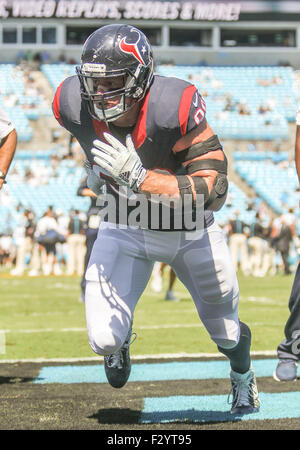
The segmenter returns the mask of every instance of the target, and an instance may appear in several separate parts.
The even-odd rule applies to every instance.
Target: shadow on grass
[[[20,377],[4,376],[0,376],[0,385],[3,384],[9,384],[26,383],[31,382],[36,378],[28,377]]]
[[[236,422],[241,420],[241,415],[233,415],[229,412],[213,411],[215,410],[207,411],[201,411],[193,409],[188,410],[179,411],[157,411],[148,413],[142,412],[140,419],[140,423],[144,424],[159,423],[167,423],[171,422],[191,424],[193,423],[204,424],[224,423],[225,422]]]
[[[139,420],[141,411],[136,410],[132,410],[128,408],[109,408],[107,409],[101,409],[96,413],[87,418],[97,419],[100,424],[139,424]]]
[[[127,408],[110,408],[108,409],[102,409],[87,418],[97,419],[99,424],[125,424],[129,425],[135,424],[144,425],[164,423],[173,423],[171,422],[190,424],[196,423],[201,424],[212,424],[228,422],[238,422],[242,419],[240,415],[233,415],[229,412],[211,411],[197,411],[193,409],[182,411],[172,411],[145,413]]]

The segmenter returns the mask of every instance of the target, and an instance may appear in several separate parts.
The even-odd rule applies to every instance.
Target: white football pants
[[[136,305],[148,282],[152,272],[154,261],[160,261],[169,264],[175,271],[178,277],[191,294],[201,320],[213,341],[222,348],[233,348],[239,340],[238,302],[239,292],[237,279],[225,238],[219,226],[215,223],[203,231],[187,232],[180,231],[164,232],[128,228],[124,230],[105,222],[100,225],[97,239],[94,244],[86,275],[87,284],[85,297],[86,319],[90,346],[96,354],[106,355],[116,352],[122,345],[128,333]],[[152,315],[161,314],[156,309]]]

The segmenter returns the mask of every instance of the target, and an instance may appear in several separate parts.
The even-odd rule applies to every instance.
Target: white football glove
[[[92,190],[96,195],[103,193],[102,188],[105,183],[104,181],[99,178],[93,170],[89,161],[87,160],[84,162],[85,170],[88,176],[87,180],[87,184],[88,188]]]
[[[141,161],[136,151],[130,135],[127,135],[126,140],[126,147],[118,140],[109,133],[104,133],[104,136],[109,145],[99,140],[95,140],[93,143],[94,146],[91,151],[94,156],[94,162],[102,168],[120,185],[128,187],[134,191],[138,192],[140,184],[144,181],[146,175],[146,170],[143,166]]]

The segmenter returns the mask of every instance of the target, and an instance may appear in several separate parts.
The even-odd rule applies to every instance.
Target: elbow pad
[[[220,210],[224,204],[227,196],[228,188],[228,182],[226,174],[218,174],[215,180],[214,184],[210,193],[208,191],[208,187],[203,177],[197,176],[193,177],[196,194],[202,194],[204,197],[204,206],[205,210],[209,210],[216,211]],[[190,181],[186,175],[180,175],[176,176],[180,193],[183,203],[185,194],[189,194],[192,195],[191,185]]]
[[[225,203],[228,191],[228,180],[226,174],[219,173],[216,177],[212,188],[210,193],[208,193],[207,185],[205,181],[202,177],[198,176],[193,177],[194,184],[196,193],[204,195],[204,206],[205,210],[219,211]]]
[[[228,180],[226,175],[224,174],[218,174],[215,180],[214,184],[207,201],[206,201],[205,205],[205,209],[215,211],[219,211],[225,203],[228,191]]]
[[[200,194],[204,195],[204,208],[207,210],[217,211],[221,209],[226,199],[228,190],[227,169],[227,159],[224,153],[224,160],[220,160],[212,158],[208,158],[199,160],[193,160],[193,158],[218,150],[222,150],[222,147],[216,135],[215,135],[203,142],[195,144],[189,148],[176,154],[176,159],[181,162],[187,162],[191,160],[186,166],[187,175],[191,175],[196,172],[202,170],[214,170],[218,172],[211,191],[209,194],[207,185],[204,179],[200,176],[194,176],[193,178],[196,194]],[[186,193],[192,194],[192,191],[189,180],[186,175],[177,176],[177,178],[179,189],[182,199]]]

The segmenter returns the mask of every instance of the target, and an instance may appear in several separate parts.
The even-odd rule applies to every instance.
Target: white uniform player
[[[7,113],[0,107],[0,190],[5,182],[5,178],[12,160],[16,148],[17,140],[17,134],[15,128],[10,119]]]

